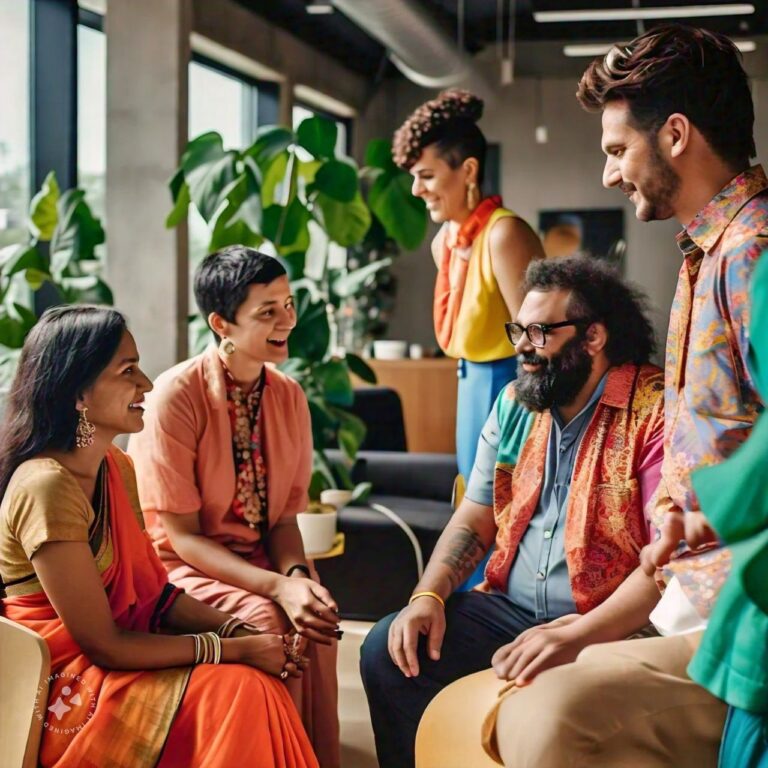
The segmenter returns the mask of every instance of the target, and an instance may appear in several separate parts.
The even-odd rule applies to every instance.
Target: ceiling
[[[562,74],[569,71],[568,62],[555,60],[562,57],[562,43],[627,41],[643,31],[643,27],[632,21],[607,21],[568,23],[539,23],[534,20],[533,12],[582,8],[612,9],[633,7],[633,0],[515,0],[515,39],[520,45],[522,66],[515,69],[521,74]],[[237,0],[240,4],[334,58],[349,68],[372,79],[402,76],[388,60],[384,47],[339,11],[326,15],[311,15],[305,9],[311,0]],[[464,31],[465,47],[473,55],[496,46],[500,32],[497,17],[500,5],[503,16],[501,28],[505,40],[509,30],[509,0],[463,0],[465,18]],[[739,38],[768,35],[768,1],[751,0],[756,10],[754,14],[742,16],[690,18],[683,21]],[[460,0],[411,0],[418,3],[451,38],[456,39]],[[736,0],[642,0],[638,5],[647,7],[696,6],[720,4]],[[645,22],[646,30],[661,22]],[[583,70],[583,60],[575,66]],[[530,55],[536,49],[540,55]]]

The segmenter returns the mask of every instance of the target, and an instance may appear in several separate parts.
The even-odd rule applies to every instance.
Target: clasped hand
[[[283,609],[296,631],[306,638],[328,646],[336,636],[339,623],[338,606],[327,589],[313,580],[302,577],[286,577],[281,580],[277,591],[276,600]]]

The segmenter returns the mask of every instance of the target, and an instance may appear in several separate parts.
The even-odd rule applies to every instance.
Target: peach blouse
[[[157,511],[181,514],[199,512],[202,533],[242,555],[255,554],[260,537],[259,529],[253,530],[231,511],[235,490],[235,473],[231,427],[228,413],[224,372],[215,347],[210,347],[202,354],[175,366],[159,376],[147,398],[143,432],[131,436],[128,451],[135,463],[140,499],[148,530],[162,560],[178,560],[163,529]],[[312,430],[306,398],[299,384],[272,367],[267,367],[260,418],[268,479],[268,526],[271,530],[279,520],[305,510],[312,465]]]

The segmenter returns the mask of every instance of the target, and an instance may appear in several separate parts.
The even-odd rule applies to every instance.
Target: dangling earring
[[[230,356],[234,353],[236,349],[234,343],[230,340],[226,338],[222,339],[221,350],[225,355]]]
[[[468,208],[472,211],[479,205],[480,199],[480,195],[478,187],[476,183],[470,182],[467,187],[466,199]]]
[[[87,418],[87,412],[88,408],[84,407],[79,413],[75,443],[77,448],[85,448],[93,445],[96,428]]]

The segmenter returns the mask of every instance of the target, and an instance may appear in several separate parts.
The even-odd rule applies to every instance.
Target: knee
[[[378,622],[369,632],[361,648],[360,669],[363,682],[366,690],[376,687],[380,687],[383,682],[389,679],[393,673],[398,671],[389,655],[388,646],[389,627],[397,614],[391,614]]]
[[[594,723],[590,724],[591,718],[598,719],[597,702],[589,689],[589,681],[580,681],[579,685],[567,671],[575,665],[568,665],[542,674],[529,686],[508,697],[499,708],[496,722],[495,735],[499,753],[506,768],[558,768],[566,764],[577,764],[575,757],[581,748],[591,745]]]

